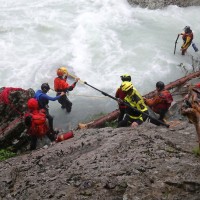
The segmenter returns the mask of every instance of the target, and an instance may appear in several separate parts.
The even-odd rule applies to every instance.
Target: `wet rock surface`
[[[81,200],[86,199],[97,200],[126,200],[155,199],[200,200],[200,157],[196,157],[191,151],[197,145],[195,127],[187,122],[183,122],[173,128],[157,127],[150,123],[146,123],[135,129],[129,128],[121,128],[115,129],[111,128],[93,129],[75,131],[74,138],[56,144],[45,149],[39,149],[17,157],[0,162],[0,199],[18,199],[22,200],[29,199],[60,199]]]
[[[200,6],[200,0],[128,0],[128,2],[132,5],[138,5],[144,8],[146,8],[146,7],[150,9],[158,9],[163,8],[170,5],[176,5],[180,7],[196,6]]]

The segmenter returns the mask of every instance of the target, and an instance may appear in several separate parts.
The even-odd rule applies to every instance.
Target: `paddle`
[[[174,53],[175,56],[176,49],[176,45],[179,38],[179,33],[175,42]]]

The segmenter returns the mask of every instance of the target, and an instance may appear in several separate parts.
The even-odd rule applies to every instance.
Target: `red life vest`
[[[118,88],[116,92],[115,97],[120,99],[123,100],[125,100],[123,99],[127,96],[126,95],[121,89],[122,88]],[[119,104],[119,108],[125,109],[127,107],[123,104]]]
[[[45,114],[43,109],[41,110],[36,110],[32,112],[26,114],[25,117],[25,118],[29,117],[31,121],[30,126],[28,128],[28,134],[38,136],[36,137],[41,137],[45,135],[46,135],[47,131],[48,133],[49,128],[47,124],[46,118],[46,114]]]
[[[171,94],[168,90],[164,90],[160,92],[158,96],[160,100],[160,103],[153,105],[153,111],[155,112],[159,112],[161,110],[168,110],[171,105],[172,101],[173,103],[173,98]]]
[[[66,81],[66,79],[58,77],[56,79],[55,77],[54,83],[54,87],[55,91],[59,92],[63,92],[61,91],[65,92],[70,86]]]

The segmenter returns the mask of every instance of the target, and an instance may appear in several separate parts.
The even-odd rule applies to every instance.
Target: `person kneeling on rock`
[[[51,131],[48,125],[46,115],[46,111],[43,109],[39,109],[39,105],[38,101],[34,98],[32,98],[28,100],[27,105],[29,110],[30,111],[25,114],[25,124],[27,127],[27,132],[30,136],[31,139],[30,150],[35,150],[37,145],[37,142],[38,138],[41,138],[46,135],[51,141],[52,142],[54,142],[55,141],[57,136],[56,133],[52,132]]]
[[[150,99],[144,98],[145,104],[150,107],[153,111],[154,112],[159,115],[159,116],[158,120],[164,122],[165,122],[164,120],[165,116],[168,111],[170,107],[172,102],[173,102],[173,98],[171,94],[168,90],[165,90],[165,84],[161,81],[160,81],[156,83],[156,89],[157,93],[156,96]],[[150,119],[150,122],[156,125],[160,125],[160,123],[158,121],[154,120]]]
[[[126,96],[124,100],[125,103],[131,105],[129,106],[131,107],[127,106],[125,111],[125,115],[122,121],[119,122],[117,127],[126,127],[128,126],[135,127],[142,124],[148,117],[148,109],[144,102],[143,98],[138,91],[134,88],[132,83],[128,81],[124,81],[121,86],[121,90],[125,93]],[[123,103],[122,100],[121,103]],[[142,114],[143,113],[145,114]]]

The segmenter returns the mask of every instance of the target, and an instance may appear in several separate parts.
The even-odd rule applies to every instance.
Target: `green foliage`
[[[112,122],[107,122],[105,123],[105,127],[108,127],[117,128],[117,121],[110,121]]]
[[[8,150],[2,149],[0,151],[0,161],[2,161],[12,157],[16,156],[16,153],[14,153]]]
[[[199,147],[195,147],[192,151],[192,154],[193,152],[195,156],[200,156],[200,151]]]

